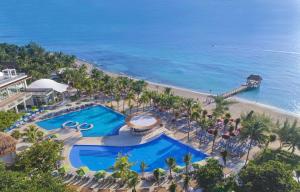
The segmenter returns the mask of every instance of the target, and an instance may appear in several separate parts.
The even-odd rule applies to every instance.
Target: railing
[[[11,108],[19,104],[25,100],[27,100],[33,95],[29,93],[27,93],[21,92],[23,93],[19,93],[11,96],[1,101],[0,102],[0,108],[7,107],[7,108]]]

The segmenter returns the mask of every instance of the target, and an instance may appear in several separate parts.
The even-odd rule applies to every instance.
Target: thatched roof
[[[16,148],[17,141],[11,136],[5,133],[1,132],[0,133],[0,156],[2,156],[12,152],[15,152]]]
[[[262,77],[260,75],[256,75],[252,74],[246,79],[249,80],[262,81]]]

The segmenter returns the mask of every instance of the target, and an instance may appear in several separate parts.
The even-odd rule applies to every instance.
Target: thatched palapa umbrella
[[[1,132],[0,133],[0,157],[3,156],[7,155],[11,153],[14,153],[16,151],[16,147],[17,141],[11,136],[5,133]]]

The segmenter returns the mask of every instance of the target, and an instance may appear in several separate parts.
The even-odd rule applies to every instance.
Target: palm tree
[[[201,110],[197,109],[196,109],[192,112],[191,119],[197,123],[197,125],[198,125],[199,124],[199,120],[201,117]],[[196,134],[197,132],[198,128],[197,130],[198,126],[197,126],[196,129]]]
[[[226,166],[227,158],[228,154],[229,153],[225,150],[221,152],[221,155],[225,166]]]
[[[272,134],[267,136],[264,150],[265,152],[266,150],[269,146],[269,144],[276,141],[277,137],[275,134]]]
[[[183,183],[184,190],[187,191],[188,191],[190,182],[190,178],[191,179],[189,175],[185,175]]]
[[[95,68],[93,70],[92,68],[91,74],[91,78],[95,80],[101,80],[101,79],[103,76],[104,75],[103,72]]]
[[[279,149],[281,149],[285,143],[285,142],[289,140],[289,130],[291,126],[288,120],[286,119],[282,126],[281,126],[279,121],[276,122],[276,127],[275,131],[279,137],[280,142],[280,146]]]
[[[88,96],[92,97],[92,96],[95,91],[95,84],[93,80],[89,78],[86,78],[84,81],[84,87],[83,87],[84,89],[88,95]]]
[[[160,185],[160,181],[161,173],[159,169],[155,169],[153,173],[153,175],[156,181],[158,186]]]
[[[214,135],[213,139],[212,148],[211,152],[213,153],[216,139],[217,139],[218,133],[218,129],[214,129],[213,132],[213,137]]]
[[[207,110],[203,110],[202,113],[202,119],[205,119],[208,113],[208,111]]]
[[[140,165],[140,167],[142,174],[142,178],[144,178],[145,173],[145,169],[146,170],[148,166],[147,165],[143,160]]]
[[[41,139],[42,139],[44,133],[38,129],[35,125],[29,125],[29,126],[25,131],[24,135],[27,139],[29,142],[34,143],[40,140]]]
[[[134,98],[134,94],[131,92],[130,91],[127,95],[126,99],[128,103],[129,111],[130,114],[131,112],[132,106],[131,108],[132,104],[133,103],[131,103]]]
[[[195,104],[194,100],[190,98],[189,99],[185,99],[183,103],[184,108],[187,114],[188,126],[188,142],[190,139],[191,123],[191,117],[193,108]]]
[[[237,130],[239,125],[241,121],[240,117],[239,119],[238,117],[235,121],[235,130]]]
[[[146,104],[149,102],[149,94],[148,96],[147,92],[143,92],[139,100],[139,101],[142,105],[142,111],[144,111],[145,105]]]
[[[132,173],[132,177],[131,175],[128,181],[128,185],[130,188],[134,188],[132,190],[132,192],[136,192],[136,187],[140,181],[138,175],[139,174],[134,173],[133,175]]]
[[[223,116],[229,109],[229,105],[233,104],[236,102],[226,100],[224,97],[220,96],[214,96],[214,101],[216,106],[214,110],[213,109],[213,114],[215,118],[217,118]]]
[[[172,182],[168,189],[169,192],[176,192],[177,184],[173,182]]]
[[[169,87],[166,87],[164,90],[164,94],[169,95],[173,94],[172,93],[171,91],[173,90]]]
[[[170,173],[169,177],[170,179],[174,178],[172,176],[172,171],[176,166],[176,162],[175,158],[169,157],[171,158],[168,158],[165,160],[167,165],[169,169],[169,175]]]
[[[245,116],[244,114],[242,117],[242,123],[243,129],[241,129],[240,136],[240,140],[245,141],[250,141],[249,146],[246,158],[245,165],[247,164],[249,157],[249,155],[254,143],[260,144],[261,145],[265,142],[267,138],[266,133],[268,133],[270,130],[272,126],[271,119],[268,117],[264,115],[256,114],[254,112],[250,112],[250,113]]]
[[[131,173],[131,170],[130,170],[133,164],[129,162],[128,157],[129,156],[123,156],[120,154],[119,154],[112,168],[116,174],[120,175],[120,176],[122,183],[125,183],[126,181],[129,177]]]
[[[120,104],[121,96],[119,91],[117,90],[115,90],[115,94],[114,92],[116,103],[117,101],[117,109],[119,112]]]
[[[193,156],[189,153],[188,153],[185,155],[184,156],[183,160],[185,164],[185,169],[187,175],[189,173],[188,169],[191,163],[192,157]]]
[[[285,140],[284,143],[288,148],[289,146],[288,150],[291,150],[291,153],[294,154],[296,148],[300,149],[300,128],[297,124],[297,120],[296,119],[290,127],[289,126],[288,133],[288,140]]]

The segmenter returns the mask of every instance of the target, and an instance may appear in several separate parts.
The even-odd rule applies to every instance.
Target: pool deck
[[[154,130],[150,133],[144,136],[140,136],[132,135],[129,128],[125,125],[119,129],[119,134],[114,136],[94,137],[82,137],[81,132],[74,129],[61,128],[49,131],[39,127],[46,135],[55,134],[59,134],[58,140],[63,141],[64,147],[62,153],[63,158],[64,156],[63,164],[67,164],[71,166],[71,171],[75,171],[77,168],[73,167],[69,159],[70,152],[74,144],[75,145],[95,145],[118,146],[128,146],[141,144],[146,143],[156,138],[162,134],[165,134],[193,148],[201,151],[204,153],[209,154],[209,156],[218,159],[222,163],[220,159],[218,154],[211,153],[211,145],[202,146],[199,150],[199,144],[195,138],[195,131],[190,132],[191,138],[189,142],[187,142],[187,136],[186,132],[181,130],[183,127],[176,127],[176,129],[172,128],[168,123],[163,120],[163,127],[158,128]],[[225,174],[238,171],[240,166],[238,165],[243,165],[244,161],[240,159],[241,160],[237,160],[229,159],[227,165],[224,170]],[[32,145],[31,144],[22,142],[17,145],[18,153]],[[51,110],[51,112],[55,112],[72,107],[79,106],[73,102],[68,106],[63,106],[56,110]],[[27,124],[20,129],[21,132],[26,127],[30,124]],[[80,102],[83,104],[87,104],[92,102]],[[98,102],[98,104],[104,104],[102,103]],[[34,121],[32,124],[36,125]],[[93,174],[93,172],[90,173]]]

